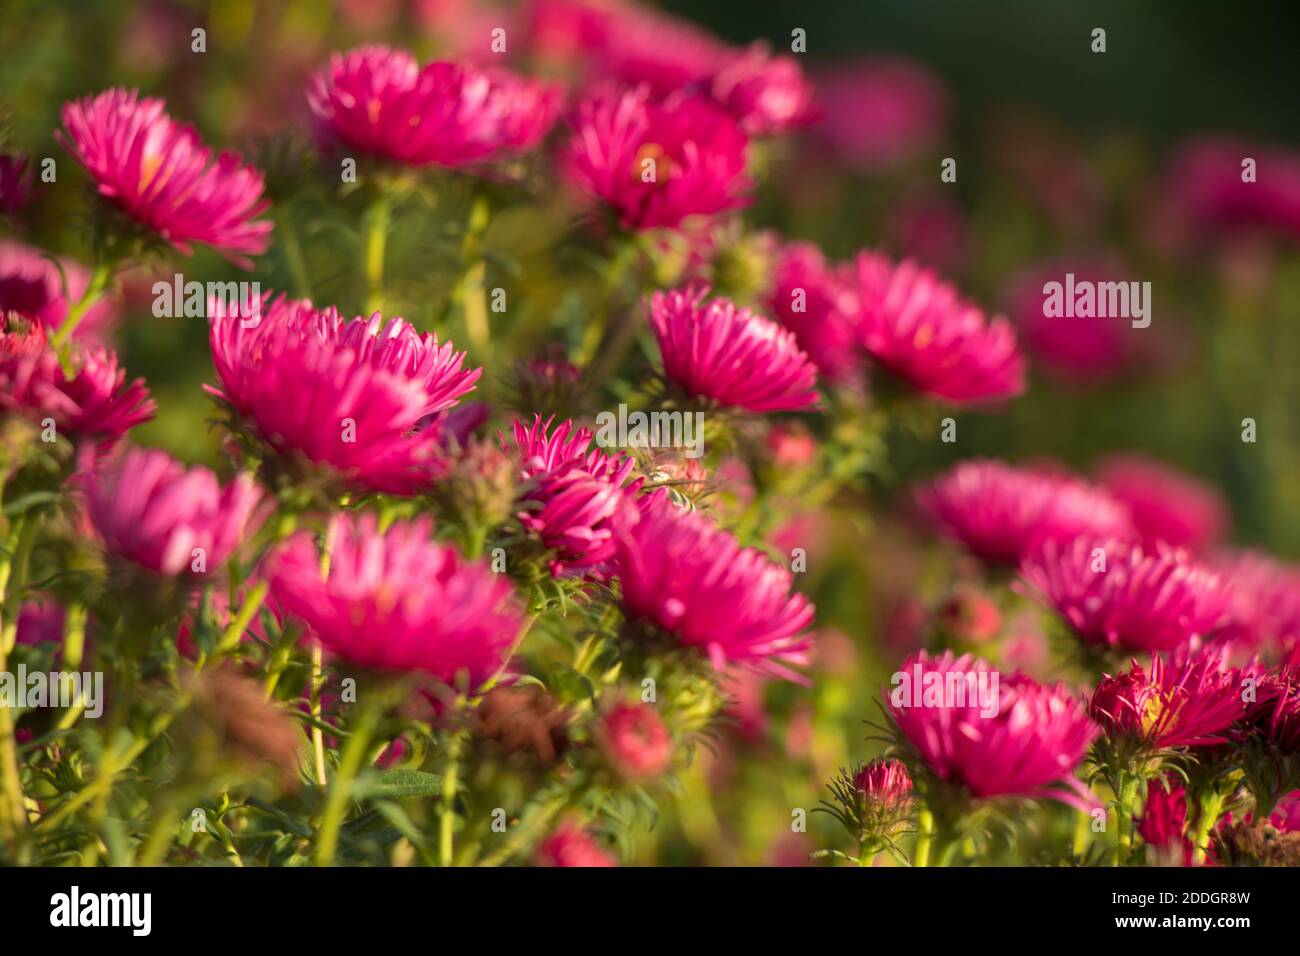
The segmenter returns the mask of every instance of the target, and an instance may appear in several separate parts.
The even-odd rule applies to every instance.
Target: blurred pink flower
[[[538,846],[535,859],[536,865],[547,867],[572,867],[585,868],[618,866],[618,859],[598,843],[584,827],[574,821],[565,820]]]
[[[111,89],[98,95],[64,104],[62,116],[66,132],[56,132],[56,137],[91,175],[100,193],[134,218],[156,232],[183,254],[191,253],[191,242],[203,242],[245,269],[252,266],[246,254],[261,254],[269,245],[272,222],[254,219],[270,206],[263,197],[263,176],[232,152],[225,151],[215,158],[193,127],[180,125],[166,114],[162,99],[140,97],[135,90]]]
[[[421,334],[398,318],[386,323],[380,314],[346,321],[333,306],[319,311],[309,302],[270,297],[268,292],[259,303],[245,303],[231,314],[215,306],[210,321],[211,352],[221,387],[207,390],[253,424],[261,439],[278,454],[300,453],[312,462],[327,465],[361,488],[395,494],[416,494],[445,469],[440,427],[415,428],[428,417],[450,408],[473,388],[482,370],[463,370],[464,357],[449,341],[440,345],[433,334]]]
[[[23,602],[20,608],[16,630],[16,640],[18,644],[33,645],[41,643],[57,643],[62,642],[65,628],[66,612],[62,604],[47,595],[37,599],[30,599]]]
[[[868,171],[878,171],[899,164],[936,145],[943,134],[948,114],[947,95],[940,80],[923,64],[900,57],[868,57],[833,68],[815,77],[816,98],[823,114],[814,132],[845,164]]]
[[[1204,137],[1184,143],[1175,154],[1168,177],[1168,201],[1174,213],[1202,234],[1213,234],[1242,228],[1261,227],[1275,229],[1300,239],[1300,153],[1227,138]],[[1254,181],[1245,181],[1245,162],[1248,158],[1254,161]]]
[[[856,300],[846,279],[845,271],[829,263],[817,246],[806,242],[790,242],[781,247],[774,271],[772,288],[764,304],[781,324],[793,332],[799,345],[829,380],[840,383],[852,380],[860,364],[853,322],[856,318]]]
[[[623,227],[633,230],[681,226],[689,217],[717,215],[746,205],[752,183],[746,172],[749,141],[736,122],[709,101],[701,97],[675,94],[662,102],[653,102],[645,89],[625,90],[605,87],[580,103],[572,122],[575,131],[560,160],[560,172],[579,196],[606,203]]]
[[[709,89],[714,98],[738,120],[747,134],[760,137],[784,133],[813,121],[816,115],[813,100],[813,90],[795,57],[790,55],[773,56],[764,44],[755,44],[745,50],[735,54],[710,78]]]
[[[907,659],[899,672],[914,678],[919,669],[923,686],[932,680],[970,692],[937,705],[915,705],[902,684],[883,693],[897,727],[940,781],[965,787],[973,798],[1008,796],[1054,798],[1089,809],[1096,801],[1073,773],[1098,732],[1079,702],[1065,686],[1046,687],[1019,673],[999,679],[995,714],[986,715],[974,689],[982,674],[989,687],[996,671],[988,663],[970,655],[956,657],[949,651],[935,658],[922,651]],[[904,699],[901,706],[891,699],[896,695]]]
[[[966,251],[968,226],[966,214],[958,203],[939,192],[928,192],[900,197],[890,208],[886,225],[889,244],[904,256],[936,268],[948,269],[958,266]]]
[[[242,542],[255,533],[265,517],[262,493],[250,475],[242,474],[223,487],[213,472],[202,466],[187,468],[164,452],[151,449],[128,449],[121,457],[91,471],[86,480],[87,513],[107,552],[165,576],[218,572]],[[201,557],[204,572],[193,571]]]
[[[69,259],[48,257],[42,250],[11,240],[0,241],[0,312],[14,311],[29,319],[37,320],[52,331],[61,325],[67,314],[70,303],[79,300],[89,284],[91,274],[85,267]],[[73,333],[74,340],[86,342],[102,342],[118,322],[120,305],[111,297],[104,297],[89,308]],[[68,287],[65,293],[63,287],[64,276]]]
[[[463,560],[453,548],[432,541],[429,520],[397,521],[380,533],[374,515],[337,513],[330,521],[324,547],[331,559],[324,573],[314,533],[298,532],[274,550],[266,561],[272,592],[287,612],[303,620],[310,629],[309,639],[319,641],[324,650],[354,666],[392,672],[416,672],[431,675],[448,686],[474,692],[503,669],[523,622],[507,577],[493,573],[484,563]]]
[[[996,460],[974,459],[962,462],[916,494],[919,505],[942,534],[957,541],[982,560],[997,564],[1015,564],[1048,539],[1067,541],[1078,536],[1129,538],[1133,533],[1128,510],[1104,491],[1076,479],[1026,468],[1017,468]]]
[[[1135,660],[1128,671],[1102,677],[1092,695],[1088,711],[1109,736],[1134,739],[1154,749],[1184,746],[1207,746],[1227,742],[1227,731],[1246,713],[1240,684],[1245,673],[1227,666],[1222,648],[1203,647],[1193,650],[1184,648],[1170,654],[1158,653],[1152,657],[1149,673]]]
[[[643,703],[619,703],[604,713],[597,723],[594,733],[599,746],[616,771],[624,778],[632,781],[647,780],[658,776],[668,769],[673,757],[673,741],[663,719],[654,707]]]
[[[982,310],[960,298],[956,289],[930,270],[907,260],[898,265],[878,253],[862,252],[856,261],[857,329],[860,342],[880,366],[921,393],[957,405],[971,405],[1013,398],[1025,389],[1025,363],[1018,350],[1014,332],[1004,317],[987,320]]]
[[[1224,637],[1232,638],[1253,649],[1285,651],[1293,646],[1300,650],[1300,567],[1281,562],[1263,552],[1244,550],[1215,555],[1213,565],[1230,584],[1232,601],[1228,621],[1222,633]]]
[[[672,634],[680,644],[705,652],[717,670],[730,663],[746,664],[776,676],[799,681],[800,676],[785,665],[806,663],[811,642],[805,631],[814,617],[814,608],[802,594],[791,594],[792,576],[788,570],[753,548],[742,548],[735,539],[699,512],[681,512],[661,490],[640,500],[641,518],[619,544],[618,574],[622,587],[624,609],[630,619],[646,621]]]
[[[1150,547],[1160,542],[1198,552],[1220,541],[1229,525],[1228,505],[1218,489],[1147,456],[1128,454],[1112,456],[1102,461],[1096,470],[1098,482],[1115,498],[1128,507],[1135,526],[1144,543]]]
[[[860,768],[852,778],[852,784],[869,802],[890,807],[896,807],[910,803],[912,796],[912,781],[906,767],[901,761],[894,759],[874,760]]]
[[[12,317],[0,319],[0,410],[24,415],[39,423],[52,418],[57,432],[73,442],[92,441],[97,453],[106,453],[133,427],[152,418],[157,407],[141,379],[126,383],[126,370],[119,368],[116,354],[106,349],[74,347],[69,359],[72,375],[66,373],[57,353],[49,346],[43,325],[16,326]]]
[[[1283,754],[1300,754],[1300,671],[1284,668],[1258,679],[1256,690],[1256,699],[1247,706],[1243,731],[1248,734],[1256,734]]]
[[[493,160],[537,146],[557,119],[561,95],[558,88],[505,71],[437,61],[421,67],[408,52],[380,46],[363,46],[344,54],[332,54],[329,65],[312,76],[307,93],[318,144],[327,152],[349,147],[412,166],[458,167]]]
[[[694,286],[681,290],[654,293],[649,305],[650,322],[659,344],[666,377],[692,397],[710,398],[725,406],[760,412],[804,409],[816,405],[816,369],[805,354],[799,350],[793,332],[722,297],[707,300],[708,287]]]
[[[1025,558],[1021,573],[1028,585],[1069,624],[1079,638],[1089,644],[1140,651],[1171,651],[1215,630],[1226,614],[1230,600],[1228,588],[1221,576],[1198,563],[1186,553],[1163,545],[1127,544],[1118,540],[1078,538],[1071,540],[1049,540]]]
[[[1162,864],[1185,866],[1191,865],[1194,847],[1187,833],[1187,800],[1186,787],[1175,777],[1171,776],[1163,779],[1154,778],[1147,781],[1146,796],[1141,815],[1137,821],[1137,831],[1147,846],[1153,848]]]

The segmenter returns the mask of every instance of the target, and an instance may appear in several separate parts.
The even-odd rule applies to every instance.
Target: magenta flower
[[[901,761],[894,759],[874,760],[861,767],[852,777],[852,785],[868,802],[888,808],[904,807],[912,802],[913,784],[906,767]]]
[[[709,398],[725,406],[760,412],[803,409],[816,405],[816,367],[798,347],[794,333],[765,318],[720,297],[705,301],[709,290],[704,286],[694,286],[681,290],[655,293],[650,300],[649,320],[658,341],[666,377],[691,397]]]
[[[743,663],[776,676],[797,680],[800,676],[784,665],[806,663],[811,642],[805,631],[814,617],[814,609],[803,595],[791,593],[791,572],[755,549],[741,547],[735,538],[698,512],[681,512],[661,490],[640,500],[641,518],[619,543],[617,570],[621,582],[624,609],[630,619],[645,621],[670,633],[680,644],[705,652],[715,668],[721,670],[729,663]]]
[[[1252,551],[1240,551],[1217,556],[1213,564],[1231,585],[1232,605],[1222,636],[1232,638],[1251,648],[1262,649],[1273,648],[1283,650],[1293,647],[1300,649],[1300,567],[1278,561],[1268,554]]]
[[[1229,610],[1229,591],[1221,576],[1191,559],[1186,553],[1163,546],[1150,547],[1113,540],[1077,538],[1072,541],[1047,540],[1041,549],[1027,556],[1021,570],[1025,581],[1069,624],[1079,638],[1088,644],[1142,651],[1171,651],[1215,630]]]
[[[1227,666],[1223,648],[1204,647],[1194,650],[1182,649],[1171,655],[1157,654],[1152,657],[1149,673],[1135,660],[1127,672],[1104,676],[1093,693],[1088,710],[1110,737],[1129,738],[1153,749],[1188,746],[1207,746],[1227,742],[1227,732],[1245,713],[1241,684],[1244,672]]]
[[[160,450],[129,448],[121,458],[89,473],[86,483],[87,514],[106,551],[161,575],[174,576],[211,572],[221,568],[242,542],[255,532],[265,518],[262,495],[251,476],[242,473],[223,487],[211,470],[201,466],[187,468]]]
[[[1243,729],[1262,738],[1283,753],[1292,754],[1300,753],[1300,671],[1283,669],[1266,675],[1257,682],[1256,700],[1248,705]]]
[[[608,761],[624,779],[635,781],[647,780],[658,776],[670,767],[673,754],[673,741],[663,719],[654,707],[643,703],[619,703],[602,714],[594,732],[597,742]]]
[[[922,651],[906,660],[900,672],[914,682],[909,694],[901,683],[884,694],[894,722],[933,774],[941,781],[966,788],[973,798],[1008,796],[1054,798],[1085,808],[1096,802],[1073,772],[1099,731],[1084,712],[1081,704],[1063,684],[1048,688],[1021,674],[1000,678],[989,663],[969,655],[956,657],[949,651],[935,658]],[[985,689],[997,687],[995,713],[982,706],[977,688],[982,680]],[[915,691],[918,674],[922,691],[928,684],[941,689],[936,698]],[[942,690],[959,687],[964,693],[945,699]]]
[[[506,576],[494,574],[484,563],[464,561],[452,548],[432,541],[428,520],[398,521],[381,533],[372,514],[339,514],[332,518],[324,545],[330,557],[328,571],[322,573],[321,560],[312,532],[299,532],[277,547],[266,560],[273,593],[285,611],[303,620],[324,650],[354,666],[383,671],[424,673],[447,685],[475,692],[504,668],[523,621]]]
[[[896,265],[882,255],[864,252],[857,258],[856,291],[859,302],[858,330],[861,343],[881,367],[909,384],[915,391],[958,405],[978,404],[1011,398],[1024,391],[1026,370],[1012,329],[1003,317],[988,321],[981,310],[961,299],[957,291],[933,272],[908,261]]]
[[[903,58],[873,57],[846,64],[815,77],[816,96],[823,110],[815,132],[846,164],[869,171],[879,171],[908,160],[937,143],[943,133],[948,113],[947,96],[940,80],[923,65]]]
[[[550,432],[552,420],[536,417],[528,429],[519,421],[514,422],[514,439],[525,489],[520,499],[519,521],[555,554],[550,567],[555,576],[578,574],[604,578],[617,553],[617,538],[639,517],[633,497],[641,482],[627,483],[635,460],[626,456],[613,457],[592,446],[593,433],[566,421]]]
[[[856,316],[856,300],[841,270],[828,263],[820,250],[811,243],[795,242],[782,246],[775,268],[773,286],[764,304],[779,322],[794,333],[798,344],[826,377],[835,382],[851,381],[856,373],[858,353],[854,323]]]
[[[268,246],[272,222],[254,219],[270,206],[263,197],[263,176],[230,151],[215,157],[191,126],[181,126],[166,114],[162,99],[142,98],[133,90],[111,89],[96,96],[65,104],[61,113],[67,132],[56,133],[57,138],[92,176],[100,194],[164,238],[183,254],[189,255],[192,241],[207,244],[235,263],[251,268],[247,254],[261,254]]]
[[[465,64],[434,62],[421,68],[409,53],[380,46],[364,46],[343,55],[332,54],[329,65],[312,76],[307,94],[317,140],[322,149],[335,152],[348,147],[411,166],[459,167],[488,161],[535,147],[554,124],[561,102],[558,88],[499,69],[484,69]]]
[[[1190,865],[1195,847],[1187,833],[1187,796],[1185,786],[1175,777],[1171,776],[1163,780],[1156,778],[1148,781],[1142,814],[1137,822],[1137,830],[1146,845],[1154,849],[1159,859],[1180,866]]]
[[[709,88],[714,99],[739,121],[743,130],[750,136],[761,137],[784,133],[812,122],[818,116],[813,101],[813,91],[796,58],[789,55],[774,56],[763,44],[756,44],[730,58],[711,78]]]
[[[1199,232],[1213,234],[1246,228],[1271,228],[1300,239],[1300,153],[1224,138],[1203,138],[1183,144],[1175,157],[1168,178],[1168,202],[1176,214]],[[1248,158],[1255,160],[1255,177],[1253,181],[1244,180],[1243,161]]]
[[[1160,542],[1194,551],[1200,551],[1222,539],[1229,523],[1228,508],[1221,494],[1213,487],[1145,456],[1133,455],[1114,456],[1103,461],[1097,470],[1098,482],[1115,498],[1128,507],[1135,526],[1144,543],[1150,546]]]
[[[440,427],[417,428],[427,417],[448,409],[473,388],[482,370],[463,370],[464,355],[431,334],[421,335],[399,318],[386,323],[379,314],[347,321],[332,307],[319,311],[309,302],[267,296],[260,302],[231,315],[215,308],[210,322],[210,349],[222,388],[208,390],[252,425],[261,439],[277,454],[299,453],[312,462],[327,466],[361,489],[404,495],[417,493],[445,469]]]
[[[553,867],[601,868],[618,866],[618,859],[598,843],[585,828],[572,821],[564,821],[541,843],[536,852],[536,862],[538,866]]]
[[[1071,540],[1078,536],[1128,539],[1133,533],[1127,510],[1103,491],[1074,478],[1011,466],[999,461],[976,459],[962,462],[917,494],[919,505],[942,534],[957,541],[982,560],[996,564],[1017,564],[1046,540]]]
[[[0,241],[0,313],[11,311],[41,323],[51,332],[61,325],[67,314],[70,302],[80,299],[90,281],[90,273],[83,265],[62,257],[57,265],[40,250],[15,241]],[[118,303],[107,297],[98,301],[89,308],[73,333],[74,340],[86,342],[99,342],[105,339],[119,318]],[[67,282],[66,295],[63,288],[63,276]]]
[[[119,368],[116,355],[105,348],[74,348],[71,356],[72,374],[66,373],[57,354],[49,347],[43,326],[16,327],[13,319],[0,320],[0,411],[16,413],[40,423],[52,418],[56,431],[74,443],[92,441],[98,453],[106,453],[133,427],[152,418],[156,408],[141,378],[127,384],[125,370]]]
[[[676,228],[690,218],[711,216],[745,206],[752,184],[746,172],[748,139],[733,119],[702,97],[675,94],[662,102],[652,102],[646,89],[631,90],[603,89],[580,103],[573,121],[574,134],[560,161],[561,172],[579,195],[605,203],[626,229]]]

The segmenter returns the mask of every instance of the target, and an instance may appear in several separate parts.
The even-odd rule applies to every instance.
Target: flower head
[[[893,759],[873,761],[860,767],[852,777],[852,785],[869,801],[889,807],[895,807],[909,803],[912,797],[912,780],[905,766],[901,761]]]
[[[681,226],[689,217],[717,215],[743,206],[752,184],[746,172],[748,139],[733,119],[705,98],[676,94],[661,102],[652,102],[646,89],[627,90],[603,89],[581,102],[573,120],[574,134],[561,159],[561,171],[579,195],[607,204],[624,228],[635,230]]]
[[[15,241],[1,241],[0,246],[0,313],[13,311],[28,319],[39,322],[51,331],[59,327],[67,316],[70,301],[80,300],[89,283],[91,274],[84,266],[70,259],[61,258],[55,261],[40,250]],[[106,297],[91,305],[73,333],[73,340],[90,343],[103,341],[119,317],[119,308],[114,300]],[[66,294],[63,287],[64,277],[67,283]]]
[[[1281,562],[1261,552],[1239,551],[1215,556],[1213,565],[1231,585],[1232,605],[1222,636],[1234,638],[1247,646],[1260,649],[1272,648],[1285,652],[1290,648],[1300,649],[1300,567]]]
[[[105,348],[73,348],[71,374],[65,371],[56,353],[47,343],[44,325],[27,326],[11,317],[0,319],[0,411],[16,412],[38,421],[53,420],[56,430],[73,442],[91,441],[100,453],[107,452],[134,426],[152,418],[156,407],[141,378],[128,383],[115,354]]]
[[[100,193],[188,256],[193,242],[205,243],[245,268],[252,265],[245,254],[261,254],[268,246],[272,223],[256,218],[270,206],[263,196],[263,176],[230,151],[215,157],[191,126],[182,126],[167,115],[162,99],[140,97],[135,90],[111,89],[98,95],[66,104],[61,112],[66,131],[55,135],[92,176]]]
[[[216,570],[226,563],[238,546],[257,530],[265,516],[261,492],[251,477],[243,473],[223,487],[213,472],[200,465],[188,469],[162,451],[150,449],[129,449],[118,459],[92,471],[86,481],[87,514],[107,552],[162,575],[179,576]]]
[[[734,538],[700,513],[680,511],[662,491],[641,498],[640,519],[619,543],[617,565],[625,610],[631,619],[647,621],[670,633],[680,644],[705,652],[717,670],[729,663],[744,663],[780,677],[798,678],[785,664],[805,664],[811,643],[805,632],[815,612],[804,596],[791,593],[791,572],[753,548],[742,548]]]
[[[947,119],[947,96],[939,79],[923,65],[900,57],[872,57],[845,64],[815,77],[817,99],[822,105],[822,118],[813,131],[846,164],[868,170],[880,170],[902,163],[938,141]]]
[[[655,707],[642,703],[619,703],[602,715],[595,730],[597,741],[606,758],[622,777],[629,780],[645,780],[659,776],[670,766],[673,754],[673,739]]]
[[[1197,563],[1183,552],[1161,546],[1154,548],[1112,540],[1077,538],[1071,542],[1050,540],[1024,560],[1022,576],[1086,643],[1142,651],[1171,651],[1212,632],[1223,619],[1230,602],[1228,587],[1219,575]]]
[[[696,286],[683,290],[655,293],[650,302],[650,323],[658,341],[667,378],[693,397],[707,397],[727,406],[758,412],[803,409],[816,404],[816,368],[799,348],[792,332],[722,297],[706,301],[707,287]]]
[[[407,165],[455,167],[489,161],[534,147],[550,129],[559,113],[559,89],[500,69],[483,69],[467,64],[433,62],[421,68],[409,53],[380,46],[364,46],[345,54],[333,54],[329,64],[312,77],[307,94],[318,142],[325,150],[349,147]]]
[[[1148,781],[1143,811],[1137,822],[1137,829],[1145,844],[1154,850],[1158,859],[1180,866],[1189,865],[1193,857],[1193,843],[1187,832],[1187,795],[1185,787],[1174,776],[1166,779],[1154,778]]]
[[[1019,395],[1025,388],[1025,363],[1018,349],[1015,334],[1005,318],[987,319],[980,309],[962,299],[954,288],[935,273],[908,260],[898,265],[881,255],[863,251],[856,262],[857,328],[861,343],[880,366],[921,393],[960,406],[1008,399]]]
[[[599,844],[585,828],[573,821],[564,821],[539,846],[536,855],[536,865],[550,867],[615,867],[619,864],[615,856]]]
[[[852,379],[857,363],[858,354],[854,326],[855,300],[841,270],[828,263],[820,250],[809,242],[792,242],[782,247],[776,264],[772,288],[765,301],[766,306],[779,322],[794,333],[798,344],[829,380],[840,382]]]
[[[980,682],[997,689],[995,713],[989,714],[977,691],[933,698],[922,694],[920,703],[900,685],[885,694],[892,720],[932,773],[944,783],[962,786],[976,799],[1004,796],[1051,797],[1088,806],[1085,787],[1072,775],[1098,731],[1066,686],[1047,687],[1019,673],[993,683],[996,673],[989,664],[968,654],[957,658],[949,651],[935,658],[922,651],[905,661],[901,673],[910,676],[919,673],[923,687],[968,689]]]
[[[432,676],[448,686],[474,691],[502,670],[523,622],[508,581],[480,562],[465,561],[452,548],[432,541],[428,520],[398,521],[380,533],[373,515],[336,514],[329,524],[325,547],[331,558],[324,574],[313,534],[299,532],[274,550],[267,560],[272,592],[285,611],[303,620],[325,651],[355,666],[389,672],[415,672]]]
[[[1076,479],[1013,466],[997,461],[976,459],[963,462],[917,494],[920,506],[944,535],[958,541],[982,560],[997,564],[1015,564],[1047,540],[1068,540],[1080,536],[1130,538],[1131,525],[1127,510],[1106,493]]]
[[[27,156],[20,154],[2,154],[0,158],[0,213],[12,214],[23,208],[32,199],[34,175]]]
[[[1226,742],[1226,732],[1243,716],[1245,709],[1240,684],[1242,672],[1226,665],[1223,649],[1204,647],[1153,656],[1149,673],[1135,660],[1128,671],[1104,676],[1093,693],[1088,709],[1093,717],[1105,730],[1109,737],[1132,740],[1153,749],[1187,746],[1206,746]]]
[[[463,370],[464,355],[431,334],[422,335],[398,318],[386,323],[379,314],[347,321],[332,307],[319,311],[308,302],[268,296],[254,309],[214,310],[210,323],[210,345],[221,388],[208,390],[253,426],[261,440],[278,454],[299,453],[312,462],[328,466],[360,488],[395,494],[415,494],[445,470],[440,428],[420,426],[426,419],[449,408],[473,388],[482,370]]]
[[[1229,523],[1228,509],[1222,495],[1213,487],[1139,454],[1108,457],[1097,470],[1098,483],[1128,508],[1138,533],[1146,545],[1153,546],[1159,542],[1194,551],[1200,551],[1218,541],[1223,535]]]
[[[1202,138],[1187,143],[1176,153],[1168,179],[1168,201],[1181,217],[1199,232],[1211,234],[1245,228],[1271,228],[1295,237],[1300,235],[1300,156],[1294,152],[1222,138]],[[1243,179],[1243,157],[1256,158],[1259,172],[1257,180]]]

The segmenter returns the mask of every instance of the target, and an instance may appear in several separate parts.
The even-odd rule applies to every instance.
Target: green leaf
[[[442,775],[422,771],[397,769],[382,771],[374,776],[373,780],[364,786],[364,796],[390,798],[433,796],[441,794],[442,786]]]

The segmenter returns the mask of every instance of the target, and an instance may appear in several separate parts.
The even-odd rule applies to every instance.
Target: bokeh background
[[[914,256],[942,269],[978,301],[1031,329],[1043,281],[1066,273],[1153,283],[1153,322],[1142,331],[1114,323],[1063,349],[1096,358],[1081,369],[1047,343],[1031,348],[1032,388],[1002,415],[957,415],[958,441],[940,443],[934,423],[894,429],[868,495],[791,518],[781,537],[810,551],[806,588],[818,604],[822,651],[814,690],[756,683],[739,690],[733,723],[682,780],[681,792],[637,843],[637,860],[676,863],[797,862],[836,839],[831,820],[814,814],[808,835],[790,831],[792,810],[813,807],[836,768],[875,753],[864,719],[875,716],[874,691],[945,608],[951,561],[911,516],[909,487],[959,459],[977,456],[1058,461],[1085,472],[1110,453],[1140,451],[1218,486],[1232,509],[1232,541],[1300,559],[1300,226],[1196,231],[1169,210],[1172,171],[1185,144],[1205,136],[1234,135],[1281,163],[1297,162],[1300,8],[1283,0],[1237,3],[999,0],[778,3],[737,0],[675,0],[662,6],[738,45],[760,40],[786,48],[793,27],[808,31],[804,66],[823,92],[821,122],[774,147],[750,224],[816,243],[837,259],[869,246]],[[293,288],[297,254],[309,264],[317,301],[360,308],[346,277],[349,238],[317,223],[326,194],[314,185],[301,87],[330,52],[372,40],[406,46],[420,57],[485,57],[489,29],[510,22],[516,6],[456,0],[396,0],[112,3],[89,0],[7,0],[0,28],[0,87],[6,148],[58,159],[59,178],[21,216],[14,230],[29,244],[85,259],[84,179],[53,137],[62,102],[118,84],[165,96],[173,115],[195,122],[207,141],[242,149],[270,174],[277,243],[252,274],[267,288]],[[148,380],[161,411],[136,437],[192,460],[216,460],[216,439],[195,424],[211,413],[196,383],[212,380],[203,322],[152,318],[144,275],[123,289],[127,318],[118,335],[125,365]],[[487,238],[527,265],[499,354],[479,354],[489,395],[509,356],[545,335],[569,278],[545,273],[543,252],[560,229],[551,210],[494,225]],[[455,262],[398,238],[392,255],[428,256],[419,281],[400,291],[417,325],[439,328]],[[1040,620],[1026,608],[1002,607],[998,637],[1010,659],[1031,669],[1048,658]],[[901,121],[869,83],[884,64],[915,99]],[[184,270],[188,279],[242,278],[219,258],[200,250]],[[957,159],[957,183],[940,183],[940,161]],[[207,30],[207,52],[190,52],[193,28]],[[1096,26],[1107,30],[1104,55],[1089,49]],[[1257,422],[1258,441],[1242,442],[1244,418]]]

